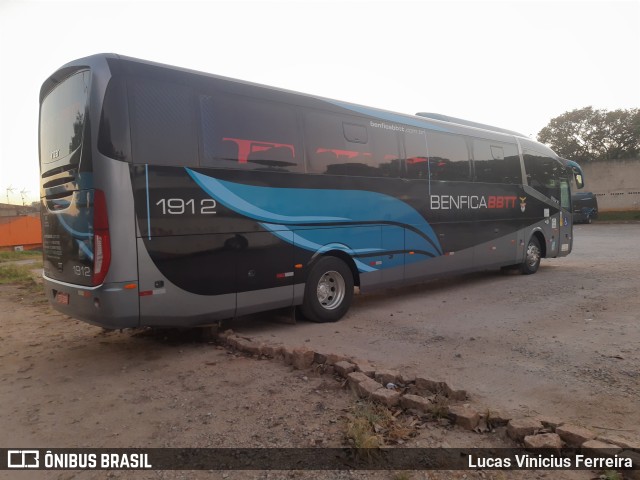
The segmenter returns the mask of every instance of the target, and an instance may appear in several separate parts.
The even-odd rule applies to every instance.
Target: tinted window
[[[516,144],[511,144],[479,139],[473,139],[473,151],[475,174],[475,178],[476,182],[496,183],[517,184],[521,183],[521,171],[520,160]]]
[[[382,124],[360,118],[343,116],[317,112],[310,112],[305,115],[305,137],[307,145],[307,155],[309,171],[315,173],[343,175],[387,177],[397,177],[399,173],[399,159],[397,135],[394,130],[386,130]]]
[[[404,136],[408,178],[423,179],[428,179],[430,174],[432,180],[469,181],[469,156],[465,138],[461,136],[451,135],[438,132],[418,130],[407,128]]]
[[[406,157],[407,178],[424,179],[428,179],[428,173],[429,169],[427,164],[428,156],[426,134],[425,130],[405,129],[404,138],[405,153]]]
[[[295,111],[289,107],[236,96],[217,97],[201,95],[199,99],[201,113],[202,145],[202,165],[226,168],[247,169],[263,169],[281,171],[304,171],[301,152],[299,145]]]
[[[182,85],[139,79],[134,79],[132,83],[130,103],[133,107],[132,117],[133,137],[132,142],[134,162],[158,165],[197,166],[197,144],[192,96],[190,89]]]
[[[561,207],[570,211],[571,205],[569,180],[565,178],[560,180],[561,198]]]
[[[364,125],[352,124],[343,122],[343,129],[346,140],[350,142],[366,144],[368,141],[367,129]]]
[[[90,75],[89,71],[83,71],[73,75],[56,87],[42,102],[40,122],[40,151],[42,164],[58,161],[72,154],[79,153],[83,138],[87,113],[87,102],[89,89]],[[78,163],[79,155],[68,158],[69,163]]]
[[[103,102],[98,139],[98,150],[105,155],[118,160],[130,161],[130,131],[125,82],[123,78],[112,78],[107,88]]]
[[[552,198],[559,203],[560,200],[560,178],[562,175],[563,168],[560,163],[546,154],[534,151],[529,149],[524,149],[524,161],[528,185],[532,187],[546,196]]]

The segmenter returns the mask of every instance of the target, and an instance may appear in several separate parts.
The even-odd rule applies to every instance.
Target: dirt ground
[[[0,339],[0,448],[115,448],[140,447],[207,448],[338,447],[349,446],[346,436],[346,426],[360,404],[343,382],[332,376],[297,370],[277,360],[251,358],[206,341],[192,332],[131,330],[107,332],[51,311],[40,299],[15,286],[0,286],[0,309],[3,327]],[[595,472],[512,472],[476,471],[434,472],[345,471],[331,472],[283,471],[258,472],[254,471],[62,471],[18,472],[0,471],[0,478],[15,479],[209,479],[375,479],[384,480],[496,479],[563,478],[579,480],[594,478]],[[442,420],[424,422],[407,437],[403,446],[425,448],[513,447],[502,428],[493,433],[481,435],[465,431]]]
[[[233,329],[254,338],[367,359],[381,367],[429,373],[467,390],[473,403],[516,413],[552,415],[604,432],[637,438],[640,422],[638,366],[640,333],[638,287],[640,225],[591,226],[577,227],[575,251],[569,258],[545,261],[536,276],[477,274],[381,295],[359,297],[348,316],[336,324],[279,324],[269,314],[238,319]],[[136,331],[108,332],[52,312],[38,296],[14,286],[0,286],[0,406],[0,447],[94,447],[345,447],[345,426],[353,414],[356,398],[333,377],[295,370],[279,361],[250,358],[198,339],[189,333]],[[328,478],[383,479],[511,479],[545,478],[598,479],[596,472],[504,472],[482,471],[452,472],[327,472],[147,472],[0,472],[0,478],[123,479],[223,478],[228,479]],[[405,441],[407,447],[488,447],[511,446],[502,432],[481,435],[429,421]]]
[[[242,334],[265,340],[310,346],[321,351],[326,349],[368,360],[379,365],[438,377],[469,392],[473,403],[507,411],[515,415],[543,415],[554,416],[598,431],[640,437],[640,260],[640,224],[576,225],[574,250],[568,257],[544,260],[536,275],[505,275],[498,272],[478,273],[373,296],[359,296],[348,315],[338,323],[326,325],[301,322],[294,326],[276,326],[248,318],[233,328]]]

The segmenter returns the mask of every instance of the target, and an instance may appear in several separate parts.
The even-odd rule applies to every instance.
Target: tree
[[[640,108],[633,109],[608,111],[603,109],[597,110],[591,106],[571,111],[554,118],[538,133],[538,141],[547,144],[561,156],[581,162],[609,160],[636,157],[640,156]]]

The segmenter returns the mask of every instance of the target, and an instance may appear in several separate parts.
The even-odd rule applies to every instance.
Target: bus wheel
[[[541,250],[539,242],[536,237],[532,237],[529,242],[527,246],[526,252],[525,259],[521,266],[521,270],[523,274],[532,274],[536,273],[540,265],[541,257]]]
[[[304,316],[309,320],[316,322],[335,322],[344,316],[348,310],[352,301],[354,286],[352,273],[349,267],[341,260],[335,257],[328,256],[319,259],[310,272],[306,284],[303,302],[301,309]]]

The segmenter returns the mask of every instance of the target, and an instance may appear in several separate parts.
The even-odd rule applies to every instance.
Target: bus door
[[[566,256],[572,251],[572,226],[571,201],[571,197],[569,181],[566,177],[560,180],[560,192],[561,194],[559,220],[559,235],[558,237],[559,249],[558,256]]]

